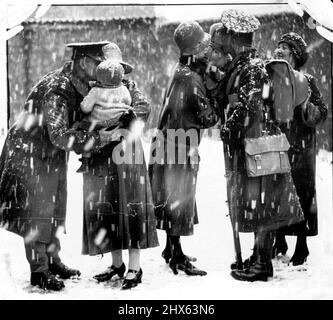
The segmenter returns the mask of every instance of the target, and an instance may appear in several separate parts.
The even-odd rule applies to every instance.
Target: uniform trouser
[[[26,257],[30,265],[31,272],[43,272],[49,270],[49,264],[56,263],[60,262],[61,260],[59,256],[60,246],[59,239],[55,236],[55,232],[52,232],[51,241],[48,243],[37,241],[30,242],[25,244]]]
[[[256,246],[259,262],[266,263],[267,263],[271,262],[272,258],[273,244],[275,235],[275,231],[258,231],[256,235]]]

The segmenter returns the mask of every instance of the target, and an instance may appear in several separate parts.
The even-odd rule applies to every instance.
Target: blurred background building
[[[123,59],[133,65],[136,69],[128,76],[136,82],[140,90],[144,92],[151,102],[153,111],[149,119],[148,128],[156,127],[158,111],[163,101],[164,93],[174,66],[178,57],[178,50],[173,40],[173,32],[182,18],[180,11],[189,13],[194,6],[175,6],[121,5],[53,5],[40,17],[31,17],[22,23],[23,29],[7,41],[8,104],[7,109],[8,126],[12,125],[22,109],[25,100],[33,85],[45,74],[59,67],[71,57],[71,50],[65,47],[66,43],[82,41],[94,41],[109,40],[117,43],[123,53]],[[255,45],[263,58],[269,58],[282,34],[292,31],[296,32],[303,36],[310,48],[310,55],[305,71],[315,76],[318,80],[318,86],[324,97],[325,101],[329,106],[329,118],[324,124],[317,127],[318,133],[318,147],[332,152],[332,43],[322,37],[314,30],[307,27],[301,17],[292,12],[287,4],[281,5],[233,5],[233,7],[249,11],[257,16],[263,25],[255,37]],[[221,12],[231,6],[218,5],[198,5],[195,12],[202,11],[202,15],[192,15],[208,33],[211,24],[217,22]],[[184,19],[188,19],[189,15],[184,15]],[[172,9],[175,14],[171,15]],[[208,11],[212,13],[203,14]]]

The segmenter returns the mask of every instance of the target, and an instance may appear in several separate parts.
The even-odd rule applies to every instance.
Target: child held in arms
[[[132,107],[131,106],[131,96],[129,91],[123,83],[123,79],[125,71],[123,66],[117,59],[107,59],[99,64],[96,70],[96,77],[97,81],[92,84],[92,88],[81,103],[81,110],[85,113],[90,113],[79,124],[79,129],[92,130],[98,130],[102,128],[107,128],[111,130],[117,127],[127,128],[132,120],[136,117]],[[82,158],[79,160],[83,163],[77,171],[77,172],[82,173],[88,172],[88,166],[90,155],[90,153],[82,153]]]

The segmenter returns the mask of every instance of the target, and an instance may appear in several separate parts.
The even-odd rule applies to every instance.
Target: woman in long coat
[[[290,138],[291,147],[289,152],[289,156],[292,168],[292,174],[296,188],[305,217],[305,221],[288,228],[282,228],[277,232],[276,239],[274,246],[275,256],[279,253],[286,254],[288,247],[284,235],[297,235],[297,241],[294,253],[290,261],[295,265],[300,265],[304,263],[309,253],[306,240],[306,236],[314,236],[318,234],[318,219],[315,180],[316,156],[316,126],[325,120],[327,116],[328,109],[323,100],[320,92],[316,84],[315,78],[309,74],[305,74],[309,87],[311,93],[308,101],[304,108],[300,105],[294,109],[294,118],[289,127],[283,128]],[[300,70],[306,62],[308,57],[306,44],[302,37],[295,33],[291,32],[283,35],[278,43],[278,47],[275,51],[275,57],[287,60],[295,70]]]
[[[167,235],[166,247],[162,255],[176,275],[180,269],[191,275],[206,275],[204,271],[197,269],[190,263],[191,257],[185,256],[181,249],[180,237],[192,235],[194,225],[198,223],[198,219],[195,198],[197,175],[199,167],[198,151],[201,135],[201,130],[212,126],[218,121],[206,96],[206,91],[204,86],[203,77],[207,64],[202,60],[209,43],[207,36],[197,22],[181,23],[175,31],[174,38],[181,51],[181,55],[167,90],[159,118],[158,129],[163,141],[155,138],[152,145],[149,171],[152,185],[154,203],[156,208],[157,228],[165,230]],[[182,128],[183,137],[176,141],[171,132]],[[163,154],[159,160],[159,143],[164,147]],[[192,145],[184,136],[186,132],[191,135]],[[184,155],[182,160],[178,152]],[[174,151],[175,158],[171,156]]]
[[[96,255],[111,252],[112,256],[112,264],[108,269],[94,277],[99,282],[110,280],[115,275],[122,277],[126,269],[122,257],[122,250],[129,249],[129,262],[128,271],[122,285],[122,289],[129,289],[141,282],[142,272],[140,265],[140,249],[152,248],[159,245],[157,237],[155,216],[151,190],[140,136],[131,135],[130,131],[124,130],[122,142],[116,141],[111,143],[92,154],[89,160],[89,171],[83,175],[84,193],[83,254]],[[133,108],[138,120],[146,121],[150,112],[149,102],[138,89],[134,81],[128,80],[123,80],[124,85],[130,90]],[[112,48],[116,53],[114,59],[121,57],[120,49],[113,43]],[[131,71],[128,64],[122,61],[126,74]]]

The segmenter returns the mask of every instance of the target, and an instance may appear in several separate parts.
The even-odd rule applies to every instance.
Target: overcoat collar
[[[71,61],[65,63],[62,69],[62,71],[70,80],[76,90],[81,96],[85,96],[88,94],[89,90],[89,85],[85,83],[80,79],[73,74],[73,62]]]

